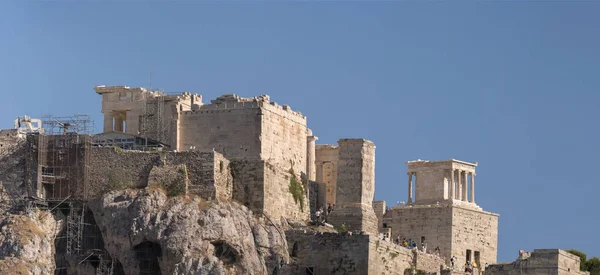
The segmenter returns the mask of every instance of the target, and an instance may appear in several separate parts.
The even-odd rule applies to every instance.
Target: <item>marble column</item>
[[[455,187],[454,176],[454,170],[452,169],[450,169],[449,182],[448,181],[449,189],[448,193],[449,191],[448,199],[453,200],[454,198],[454,191]]]
[[[457,190],[456,199],[458,200],[462,200],[462,178],[461,176],[462,172],[461,170],[457,170]]]
[[[408,204],[412,203],[412,198],[413,200],[412,193],[412,177],[413,173],[411,172],[409,172],[407,173],[408,177]]]
[[[474,183],[475,173],[471,172],[470,175],[471,173],[471,191],[470,189],[471,197],[471,203],[475,204],[475,192],[474,188],[475,190]]]
[[[467,172],[465,171],[463,171],[461,175],[463,176],[463,178],[462,185],[463,183],[462,192],[462,201],[468,202],[467,183],[468,185],[467,178]]]
[[[315,142],[319,139],[315,136],[311,135],[307,136],[307,174],[308,180],[312,181],[316,181],[316,164],[315,162],[316,158],[315,147],[316,149]],[[312,131],[309,130],[309,134],[312,134]]]

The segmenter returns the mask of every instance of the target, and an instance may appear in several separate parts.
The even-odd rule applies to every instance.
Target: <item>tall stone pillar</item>
[[[113,131],[113,117],[111,113],[104,113],[104,123],[103,132],[106,132]]]
[[[348,230],[355,231],[361,231],[374,236],[378,235],[378,221],[372,206],[374,197],[375,177],[375,145],[370,141],[363,139],[342,139],[338,141],[339,147],[339,159],[337,173],[336,196],[336,204],[328,219],[331,224],[338,228],[344,224]]]
[[[471,197],[471,203],[475,204],[475,192],[474,188],[475,190],[474,183],[475,173],[470,173],[471,175],[471,191],[470,189]]]
[[[412,172],[409,172],[407,173],[408,177],[408,202],[409,204],[412,203],[412,188]]]
[[[312,131],[308,128],[307,145],[307,174],[308,180],[312,181],[316,181],[316,156],[315,147],[316,149],[315,143],[318,139],[317,137],[312,135]]]
[[[123,119],[117,118],[115,118],[115,122],[114,131],[119,132],[123,132]]]
[[[462,200],[462,172],[461,170],[457,170],[457,185],[458,191],[456,195],[456,199],[458,200]]]
[[[450,200],[453,200],[455,195],[455,188],[454,173],[454,169],[450,169],[449,186],[449,196],[448,196]]]
[[[462,185],[463,183],[462,192],[462,201],[468,201],[467,192],[467,172],[462,170],[461,175],[463,178]]]

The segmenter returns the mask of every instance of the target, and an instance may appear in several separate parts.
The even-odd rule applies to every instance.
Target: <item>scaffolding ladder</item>
[[[66,255],[81,255],[82,251],[82,245],[83,233],[84,221],[85,205],[84,203],[80,210],[74,203],[69,203],[70,209],[69,214],[67,218],[67,240]]]

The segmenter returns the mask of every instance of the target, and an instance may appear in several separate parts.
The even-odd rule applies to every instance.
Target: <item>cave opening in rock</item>
[[[230,266],[234,265],[237,261],[238,257],[236,250],[230,245],[227,243],[223,241],[216,241],[211,243],[214,247],[214,255],[218,258],[223,262],[224,266]]]
[[[292,250],[291,256],[295,258],[298,257],[298,243],[296,242],[294,242]]]
[[[162,249],[160,245],[156,243],[148,241],[145,241],[133,247],[136,254],[136,257],[139,263],[140,275],[161,275],[161,272],[159,263],[159,259],[162,255]]]

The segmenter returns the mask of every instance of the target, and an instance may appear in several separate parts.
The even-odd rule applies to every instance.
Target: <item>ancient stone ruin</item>
[[[470,265],[473,272],[483,272],[487,264],[491,265],[486,274],[514,274],[511,265],[496,265],[498,244],[498,214],[485,211],[475,203],[475,163],[456,160],[408,162],[408,202],[388,207],[384,201],[375,201],[375,143],[361,138],[340,138],[337,144],[316,144],[317,138],[307,126],[307,118],[287,105],[278,105],[267,94],[247,99],[228,93],[204,105],[201,95],[188,93],[174,94],[122,86],[96,86],[95,90],[101,97],[103,133],[91,134],[89,117],[80,115],[68,117],[17,118],[14,129],[0,130],[0,194],[6,214],[0,226],[0,272],[23,270],[24,274],[392,274],[465,274],[464,267]],[[570,256],[560,251],[555,258],[536,250],[530,260],[544,258],[536,263],[552,270],[573,269],[576,264]],[[562,274],[581,274],[574,270]]]

